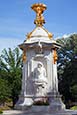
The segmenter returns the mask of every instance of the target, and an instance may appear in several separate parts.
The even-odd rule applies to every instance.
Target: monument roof
[[[37,26],[33,31],[28,34],[27,35],[27,40],[25,42],[40,41],[38,40],[43,41],[51,41],[52,40],[52,36],[54,36],[43,27]]]
[[[43,26],[43,25],[45,22],[44,18],[42,14],[43,14],[44,10],[46,10],[46,8],[47,8],[45,4],[37,3],[35,5],[34,3],[31,7],[36,13],[36,19],[34,20],[34,24],[36,24],[36,28],[31,32],[27,34],[27,40],[25,41],[32,41],[36,40],[34,41],[38,40],[42,40],[47,41],[51,39],[52,39],[53,36],[52,33],[48,32]]]
[[[46,9],[47,8],[45,4],[37,3],[38,4],[33,4],[31,8],[36,12],[36,19],[34,20],[34,24],[36,24],[36,25],[35,29],[31,32],[27,34],[27,37],[23,44],[20,44],[19,46],[22,50],[24,46],[25,47],[33,47],[37,45],[39,46],[41,43],[44,47],[44,44],[46,47],[46,44],[49,48],[51,44],[52,46],[52,44],[57,45],[54,47],[61,46],[57,43],[55,42],[57,41],[53,40],[53,34],[47,31],[43,26],[43,25],[45,22],[43,15],[42,16],[43,13]]]

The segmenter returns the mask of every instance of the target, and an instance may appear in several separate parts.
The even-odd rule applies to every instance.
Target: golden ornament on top
[[[31,8],[36,12],[36,18],[34,22],[35,25],[36,23],[36,26],[43,26],[43,25],[45,22],[44,18],[42,14],[43,14],[44,10],[46,10],[46,8],[47,8],[45,4],[37,3],[38,4],[33,4]]]

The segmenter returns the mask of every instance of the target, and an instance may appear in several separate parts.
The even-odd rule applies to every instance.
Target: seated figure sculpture
[[[40,62],[38,62],[37,66],[34,71],[34,80],[35,84],[34,82],[35,86],[35,89],[38,89],[36,91],[36,95],[42,95],[42,96],[46,94],[47,90],[47,86],[48,82],[46,75],[46,71],[42,63]]]
[[[46,71],[42,63],[40,62],[38,62],[37,66],[34,71],[34,73],[35,81],[44,82],[46,82],[47,84]]]

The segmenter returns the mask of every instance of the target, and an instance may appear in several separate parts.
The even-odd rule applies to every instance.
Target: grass
[[[3,114],[3,112],[0,108],[0,114]]]
[[[74,106],[69,109],[73,110],[77,110],[77,106]]]
[[[6,102],[4,106],[0,106],[0,110],[4,111],[5,110],[11,110],[12,108],[12,102]]]

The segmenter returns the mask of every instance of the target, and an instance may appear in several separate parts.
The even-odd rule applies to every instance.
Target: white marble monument
[[[34,22],[36,25],[35,29],[31,32],[27,34],[27,38],[26,39],[23,43],[19,45],[20,49],[23,51],[23,68],[22,75],[23,73],[22,80],[22,89],[21,94],[17,103],[15,107],[17,109],[22,109],[26,110],[28,108],[33,111],[42,111],[44,108],[44,111],[49,111],[53,110],[54,111],[61,110],[65,109],[65,107],[61,100],[61,96],[59,94],[58,89],[58,85],[57,68],[57,54],[56,50],[61,47],[60,46],[54,39],[53,41],[53,35],[44,28],[43,25],[45,22],[44,18],[42,14],[45,9],[46,9],[46,5],[39,3],[32,5],[32,7],[31,7],[36,13],[36,18]],[[39,105],[42,104],[42,106]],[[47,106],[45,105],[48,104]]]

